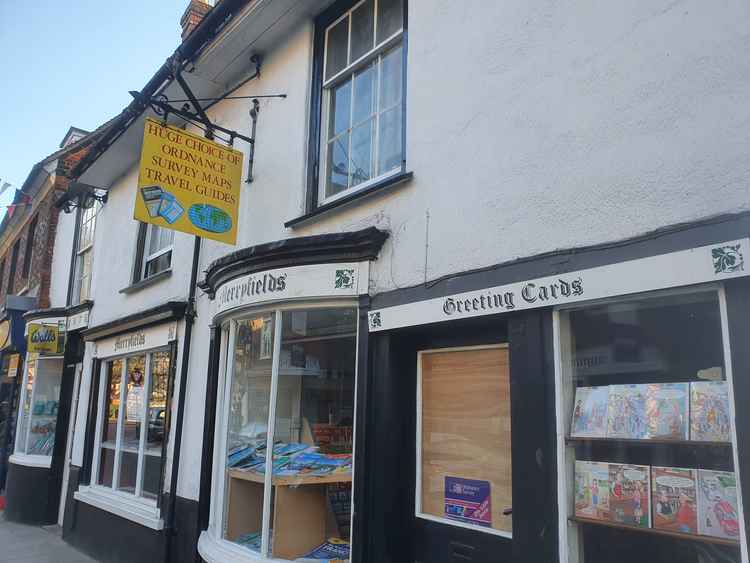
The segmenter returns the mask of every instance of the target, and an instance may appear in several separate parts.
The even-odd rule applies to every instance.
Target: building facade
[[[60,149],[35,165],[8,210],[2,224],[2,257],[0,261],[0,274],[5,323],[9,328],[3,348],[3,430],[1,438],[4,452],[13,455],[1,456],[0,464],[6,500],[6,517],[10,520],[38,524],[52,524],[61,521],[61,491],[65,490],[68,462],[70,408],[77,370],[65,368],[65,361],[72,366],[79,354],[74,332],[77,328],[66,323],[68,314],[85,314],[87,303],[76,302],[77,307],[70,309],[68,295],[71,249],[73,227],[56,204],[61,195],[69,191],[71,170],[84,156],[102,131],[91,133],[71,127],[60,145]]]
[[[222,0],[209,11],[73,171],[79,182],[108,192],[93,235],[92,306],[86,330],[64,521],[64,539],[105,561],[302,561],[324,552],[357,562],[539,561],[747,561],[748,416],[739,407],[747,392],[748,232],[745,107],[748,8],[740,3],[642,3],[619,7],[573,6],[385,0],[315,2]],[[206,135],[245,154],[235,247],[133,220],[145,118]],[[183,100],[194,95],[192,123],[155,109],[152,99]]]

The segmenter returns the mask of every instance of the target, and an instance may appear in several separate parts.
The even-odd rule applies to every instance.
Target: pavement
[[[24,525],[8,522],[0,511],[0,563],[96,563],[95,560],[81,553],[63,541],[61,537],[61,530],[59,526],[47,526],[41,527]]]

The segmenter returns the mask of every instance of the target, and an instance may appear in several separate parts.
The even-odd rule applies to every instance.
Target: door
[[[368,416],[370,423],[366,440],[367,480],[361,512],[367,514],[363,561],[370,563],[553,563],[556,559],[556,499],[554,389],[551,315],[547,310],[454,322],[370,335],[371,365]]]
[[[62,526],[63,524],[68,487],[70,467],[74,437],[75,427],[77,417],[79,394],[80,380],[82,368],[82,364],[75,364],[75,375],[71,406],[66,437],[62,482],[60,493],[60,501],[58,511],[58,525]]]
[[[415,516],[418,536],[423,538],[422,547],[417,549],[417,561],[430,562],[464,560],[481,560],[482,544],[494,554],[508,549],[513,530],[512,511],[512,467],[510,379],[508,344],[495,345],[440,349],[419,351],[417,355],[417,404]],[[446,543],[433,540],[452,536],[456,538]]]

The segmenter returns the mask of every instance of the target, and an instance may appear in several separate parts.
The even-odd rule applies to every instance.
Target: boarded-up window
[[[418,470],[417,514],[422,517],[439,520],[508,535],[512,532],[512,515],[502,513],[512,505],[510,396],[508,350],[506,345],[419,352]]]

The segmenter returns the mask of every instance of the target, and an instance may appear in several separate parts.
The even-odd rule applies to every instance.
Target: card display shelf
[[[569,521],[579,524],[606,527],[630,531],[635,533],[671,537],[685,540],[722,545],[735,546],[739,546],[739,541],[737,540],[694,534],[682,533],[652,528],[645,528],[612,522],[601,520],[592,519],[575,516],[570,516]]]
[[[271,483],[274,487],[272,521],[273,538],[272,543],[272,556],[281,559],[293,560],[302,556],[323,543],[328,537],[340,535],[331,510],[325,484],[350,483],[352,479],[351,472],[320,476],[307,475],[293,476],[274,476]],[[228,504],[226,528],[226,537],[231,541],[247,533],[260,531],[262,527],[263,504],[265,475],[257,472],[232,469],[227,471],[228,478]]]
[[[274,476],[271,483],[275,486],[319,485],[324,484],[343,483],[352,482],[352,473],[336,473],[328,475],[304,475]],[[237,469],[231,469],[228,471],[230,478],[245,480],[263,484],[265,480],[265,474],[253,471],[245,471]]]
[[[603,444],[612,443],[610,444],[645,445],[651,444],[658,445],[674,445],[682,447],[696,446],[699,447],[713,447],[732,448],[732,442],[704,441],[698,441],[679,439],[665,439],[661,438],[649,439],[631,439],[619,438],[597,437],[578,437],[568,436],[565,440],[567,445],[584,444],[590,443],[591,444],[598,443]]]

